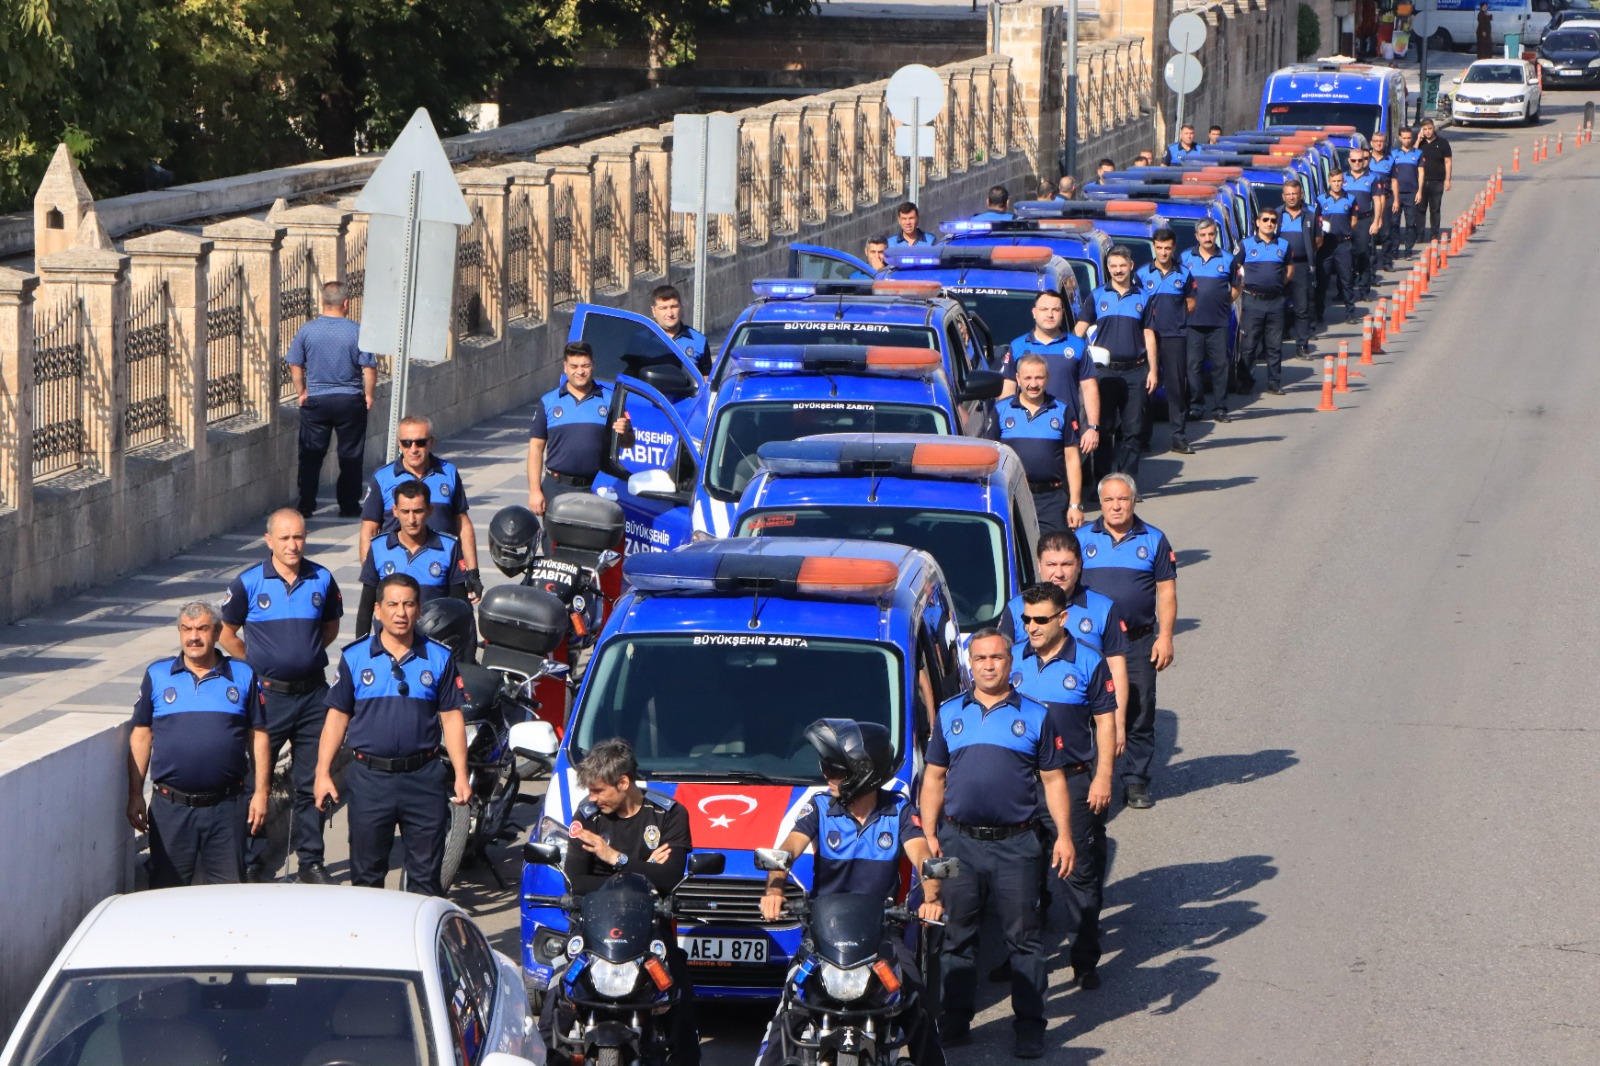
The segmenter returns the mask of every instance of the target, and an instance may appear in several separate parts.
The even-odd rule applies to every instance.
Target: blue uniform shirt
[[[1176,579],[1176,556],[1163,532],[1134,517],[1129,533],[1119,542],[1114,541],[1101,519],[1077,531],[1084,557],[1083,584],[1110,598],[1130,631],[1145,629],[1155,625],[1155,591],[1158,582]]]
[[[1115,689],[1106,663],[1100,653],[1073,638],[1069,631],[1062,649],[1050,661],[1042,660],[1025,638],[1013,650],[1014,668],[1012,683],[1024,695],[1045,705],[1058,735],[1063,740],[1063,758],[1066,765],[1094,763],[1097,751],[1093,718],[1116,711]]]
[[[901,793],[879,789],[876,806],[864,824],[856,821],[843,804],[829,794],[818,794],[802,808],[793,829],[812,839],[816,850],[812,892],[814,896],[847,893],[861,893],[887,900],[899,897],[901,857],[905,843],[924,836],[914,817],[915,811],[907,796]]]
[[[1346,240],[1353,234],[1353,221],[1356,207],[1354,199],[1347,193],[1337,197],[1328,192],[1318,196],[1318,204],[1324,232],[1328,236],[1337,240]]]
[[[429,528],[452,535],[456,532],[456,516],[467,513],[468,505],[463,482],[456,467],[430,453],[428,468],[421,480],[428,486],[432,507],[428,520]],[[402,460],[396,460],[393,464],[379,468],[371,477],[362,500],[361,519],[380,524],[379,534],[385,534],[398,529],[398,520],[393,516],[394,490],[400,483],[419,479],[406,469]]]
[[[1381,194],[1387,194],[1389,190],[1389,182],[1392,174],[1395,161],[1394,155],[1390,153],[1381,158],[1374,155],[1369,159],[1369,172],[1377,178],[1377,187],[1375,191]]]
[[[1269,297],[1282,294],[1286,281],[1286,269],[1290,259],[1289,243],[1280,237],[1269,244],[1253,235],[1244,239],[1233,263],[1240,279],[1240,287],[1251,292]]]
[[[711,367],[711,355],[706,335],[684,323],[680,322],[678,334],[668,334],[678,346],[703,375],[709,374]]]
[[[1153,263],[1147,264],[1136,272],[1138,280],[1149,297],[1148,323],[1158,336],[1179,337],[1184,335],[1188,324],[1186,300],[1189,277],[1181,261],[1175,261],[1172,270],[1164,273]]]
[[[1285,208],[1279,210],[1279,236],[1290,244],[1291,261],[1297,264],[1309,261],[1319,223],[1316,211],[1304,204],[1296,215]],[[1309,233],[1312,240],[1306,240]]]
[[[248,664],[219,653],[218,665],[201,679],[185,668],[182,655],[157,660],[146,669],[132,716],[132,726],[152,728],[151,781],[187,792],[215,792],[241,785],[249,768],[250,731],[266,729],[265,713],[256,675]]]
[[[1383,185],[1370,170],[1359,178],[1347,173],[1344,179],[1344,193],[1354,200],[1356,218],[1369,218],[1374,212],[1374,196],[1383,194]]]
[[[1004,211],[986,210],[973,216],[971,221],[1010,221],[1015,219],[1014,214],[1008,211]]]
[[[1094,343],[1108,350],[1111,361],[1119,362],[1135,362],[1148,358],[1144,337],[1149,299],[1135,276],[1130,278],[1131,289],[1127,294],[1119,293],[1110,283],[1094,289],[1083,303],[1078,321],[1098,327]]]
[[[1062,744],[1043,705],[1014,691],[1003,701],[987,711],[972,695],[958,695],[942,704],[924,756],[927,764],[947,768],[944,814],[949,821],[972,826],[1016,826],[1035,820],[1043,792],[1036,772],[1062,768]]]
[[[1188,148],[1184,148],[1181,142],[1175,142],[1166,148],[1166,164],[1171,166],[1182,165],[1190,156],[1201,152],[1202,148],[1198,143]]]
[[[888,238],[887,243],[888,247],[903,246],[917,246],[926,245],[931,246],[936,244],[936,238],[931,234],[919,229],[915,231],[915,240],[908,241],[902,232],[897,231]]]
[[[1027,480],[1031,482],[1065,481],[1066,473],[1064,458],[1065,449],[1076,445],[1079,435],[1079,423],[1076,403],[1055,398],[1046,392],[1039,412],[1029,412],[1019,394],[997,402],[993,437],[1011,447],[1021,461]]]
[[[466,567],[456,538],[430,530],[423,546],[413,553],[402,544],[398,532],[374,539],[361,572],[361,584],[376,587],[383,578],[395,573],[409,574],[419,583],[421,603],[444,597],[466,586]]]
[[[345,743],[351,750],[382,758],[402,758],[437,749],[441,739],[440,712],[459,709],[463,703],[462,687],[449,648],[420,636],[414,637],[411,649],[397,661],[382,646],[381,634],[376,633],[344,647],[337,680],[330,690],[329,708],[350,717]]]
[[[1414,196],[1420,185],[1420,171],[1422,156],[1421,150],[1413,148],[1408,150],[1404,149],[1397,149],[1391,153],[1392,175],[1400,193]]]
[[[544,394],[536,404],[529,437],[546,440],[545,465],[547,470],[569,476],[588,477],[598,473],[610,423],[609,413],[612,402],[612,388],[596,380],[585,398],[576,398],[564,384]]]
[[[1125,625],[1113,602],[1106,596],[1080,585],[1068,601],[1067,629],[1076,641],[1099,652],[1103,657],[1126,656],[1128,647]],[[1018,593],[1008,604],[1013,636],[1018,639],[1026,636],[1022,616],[1024,607],[1022,595]]]
[[[245,627],[247,658],[253,669],[262,676],[281,681],[321,680],[328,661],[321,636],[324,623],[343,617],[342,595],[330,570],[302,558],[294,584],[284,583],[270,559],[247,569],[230,583],[220,608],[223,623]]]
[[[1093,360],[1087,356],[1087,342],[1069,331],[1052,343],[1040,340],[1033,330],[1010,341],[1002,370],[1003,375],[1007,380],[1016,381],[1016,363],[1023,355],[1036,354],[1045,357],[1048,373],[1046,391],[1054,396],[1077,398],[1081,382],[1097,378],[1097,371]]]
[[[359,324],[348,319],[334,316],[321,316],[304,324],[296,333],[285,358],[288,365],[304,367],[307,395],[365,395],[361,368],[376,367],[376,362],[372,354],[360,350],[358,344]]]
[[[1196,247],[1183,253],[1184,268],[1189,277],[1189,295],[1195,299],[1195,310],[1189,314],[1188,325],[1195,327],[1212,328],[1229,326],[1232,304],[1232,260],[1219,250],[1207,260]]]

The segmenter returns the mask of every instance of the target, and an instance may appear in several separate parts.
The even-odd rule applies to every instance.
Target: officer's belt
[[[1128,627],[1126,631],[1126,636],[1129,641],[1139,640],[1153,633],[1156,628],[1152,625],[1146,625],[1137,627]]]
[[[1371,219],[1375,212],[1373,211],[1368,211],[1364,213],[1357,213],[1354,217],[1358,220],[1364,220]]]
[[[219,791],[203,792],[186,792],[158,782],[153,785],[153,791],[174,803],[189,808],[206,808],[215,806],[240,794],[242,790],[242,783]]]
[[[978,826],[952,822],[952,824],[960,835],[976,840],[990,842],[1005,840],[1032,830],[1035,826],[1032,822],[1006,826]]]
[[[1283,290],[1279,289],[1270,292],[1245,289],[1243,291],[1246,296],[1258,299],[1276,299],[1283,296]]]
[[[263,688],[275,694],[290,696],[309,693],[326,686],[326,681],[324,677],[314,675],[310,677],[298,680],[288,680],[278,679],[261,676],[259,680]]]
[[[1091,764],[1087,762],[1081,762],[1061,767],[1066,777],[1071,777],[1088,772],[1093,768]]]
[[[437,752],[432,750],[398,758],[382,758],[358,751],[353,753],[355,760],[372,769],[383,772],[396,773],[412,772],[425,766],[437,756]]]
[[[1031,492],[1037,494],[1045,493],[1057,490],[1061,488],[1063,483],[1059,478],[1052,480],[1029,480],[1028,485]]]
[[[578,488],[588,488],[592,486],[595,480],[595,475],[568,475],[553,471],[547,471],[548,476],[559,483]]]
[[[1147,364],[1147,358],[1142,358],[1135,360],[1112,360],[1105,364],[1106,368],[1113,372],[1124,372],[1138,368]]]

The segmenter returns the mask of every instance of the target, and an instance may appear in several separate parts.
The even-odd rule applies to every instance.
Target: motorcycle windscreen
[[[883,935],[884,899],[866,894],[842,893],[815,897],[811,905],[811,933],[817,955],[839,967],[848,969],[872,960],[878,955]]]
[[[646,953],[656,931],[654,897],[649,882],[639,874],[618,874],[584,897],[580,906],[586,950],[608,962],[621,962],[637,958]]]

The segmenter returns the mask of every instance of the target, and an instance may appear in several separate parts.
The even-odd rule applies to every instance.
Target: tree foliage
[[[1302,2],[1298,4],[1297,19],[1297,59],[1306,60],[1316,55],[1320,49],[1321,35],[1320,18],[1317,13],[1309,4]]]

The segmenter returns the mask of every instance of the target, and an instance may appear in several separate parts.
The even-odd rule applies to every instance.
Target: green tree
[[[1315,56],[1320,49],[1321,35],[1320,19],[1317,13],[1309,4],[1302,2],[1298,4],[1297,21],[1297,58],[1302,61]]]

